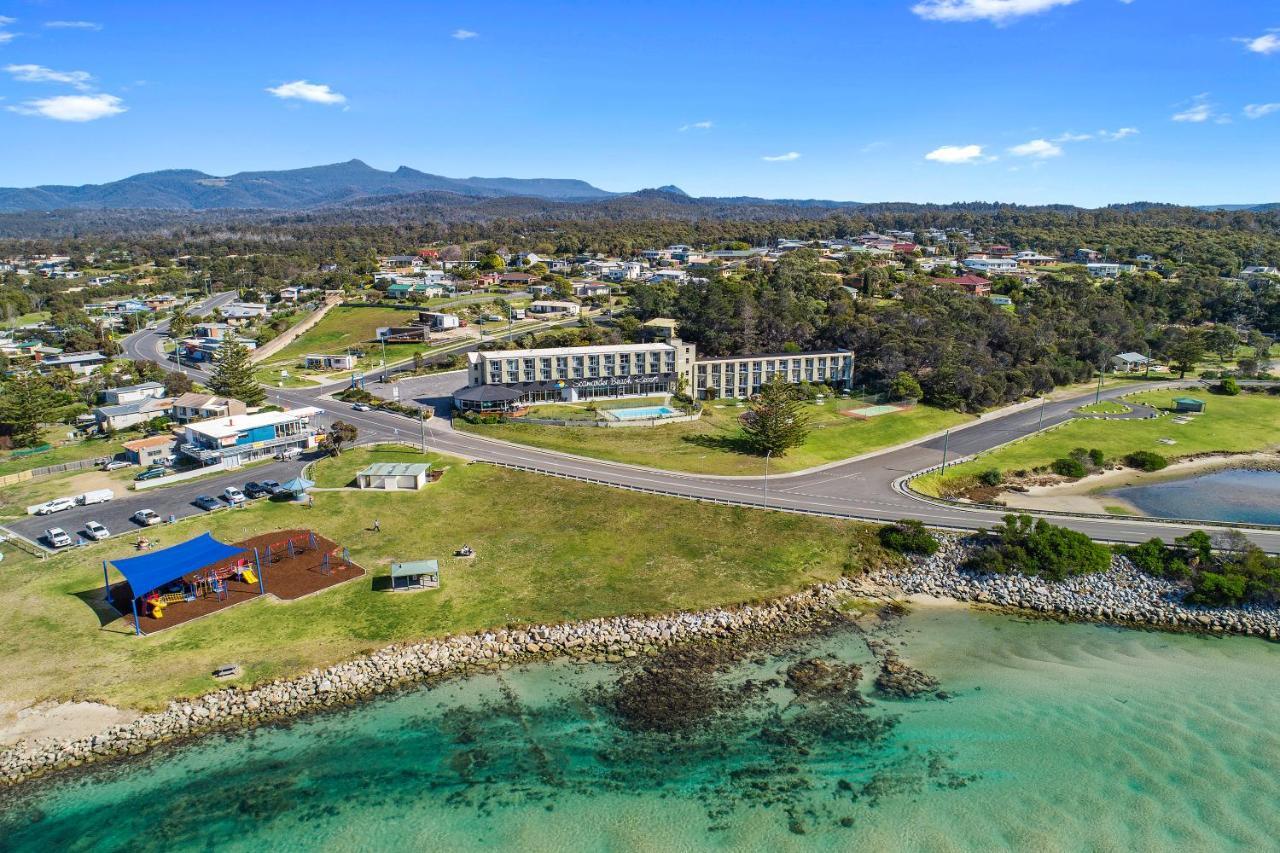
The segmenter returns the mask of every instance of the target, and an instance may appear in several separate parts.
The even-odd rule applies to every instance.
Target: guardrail
[[[36,557],[41,560],[47,559],[52,554],[34,542],[6,527],[0,527],[0,534],[2,534],[6,542],[15,546],[29,554]]]

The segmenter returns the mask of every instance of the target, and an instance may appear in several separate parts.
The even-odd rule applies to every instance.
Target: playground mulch
[[[196,569],[182,576],[185,582],[192,583],[197,575],[216,569],[237,565],[241,558],[247,559],[250,569],[254,567],[253,549],[257,548],[267,595],[283,600],[295,600],[364,575],[366,570],[356,564],[342,559],[342,546],[309,530],[293,529],[263,534],[232,544],[246,550],[243,555]],[[223,598],[207,593],[191,601],[176,602],[165,607],[163,618],[157,619],[145,615],[139,602],[139,622],[144,633],[151,633],[196,619],[262,596],[257,583],[245,583],[234,578],[226,580],[227,592]],[[114,607],[128,619],[132,619],[131,600],[133,593],[126,581],[111,586],[111,600]],[[329,555],[329,574],[322,571],[325,554]],[[291,539],[295,545],[293,556],[289,554],[287,544]],[[315,547],[310,546],[313,535]]]

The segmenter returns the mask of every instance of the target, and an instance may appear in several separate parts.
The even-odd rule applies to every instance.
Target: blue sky
[[[1092,205],[1135,200],[1205,203],[1280,201],[1280,3],[1264,0],[849,0],[841,2],[597,3],[220,2],[191,4],[0,0],[0,186],[100,182],[161,168],[190,167],[215,174],[295,167],[360,158],[381,169],[403,165],[450,176],[578,177],[617,192],[673,182],[693,194],[919,201],[991,200]]]

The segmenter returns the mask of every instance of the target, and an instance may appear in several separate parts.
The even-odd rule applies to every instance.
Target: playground
[[[295,600],[364,575],[364,569],[352,562],[346,549],[312,531],[295,529],[269,532],[226,546],[207,535],[146,557],[144,581],[136,580],[141,574],[125,559],[104,563],[104,579],[109,585],[108,601],[118,612],[134,621],[137,633],[151,634],[266,595],[285,601]],[[106,566],[117,566],[121,573],[153,588],[135,594],[128,579],[112,583]],[[217,556],[205,565],[189,568],[203,558],[183,550],[202,543],[213,549],[199,552]],[[163,559],[172,552],[176,569],[164,570]]]

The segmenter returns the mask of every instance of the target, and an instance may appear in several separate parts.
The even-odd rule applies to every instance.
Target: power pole
[[[947,463],[947,459],[949,444],[949,436],[950,430],[947,430],[944,434],[943,458],[942,460],[941,471],[945,473],[945,468]]]
[[[771,449],[766,452],[765,462],[764,483],[764,505],[766,509],[769,505],[768,498],[768,484],[769,464],[771,456]]]
[[[1037,431],[1042,430],[1045,411],[1045,406],[1047,402],[1047,396],[1042,396],[1042,405],[1040,409],[1039,419]]]
[[[1095,395],[1095,404],[1100,403],[1100,396],[1105,375],[1105,360],[1101,366],[1098,385]]]
[[[420,407],[420,427],[421,447],[421,451],[424,455],[427,451],[426,438],[426,429],[425,412]]]

